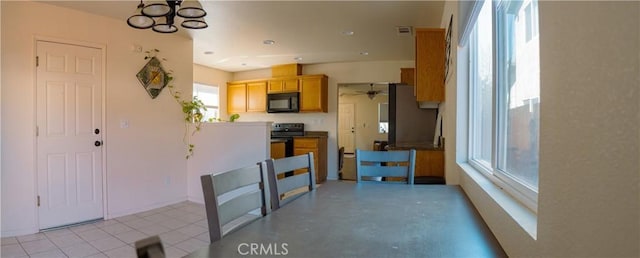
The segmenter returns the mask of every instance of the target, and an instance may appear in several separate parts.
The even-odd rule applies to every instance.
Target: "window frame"
[[[204,107],[208,110],[217,110],[217,117],[214,118],[214,122],[215,121],[221,118],[220,115],[220,88],[218,85],[206,84],[207,83],[194,82],[193,85],[192,91],[192,95],[194,98],[197,97],[198,93],[197,88],[200,87],[211,87],[216,89],[218,98],[218,106],[214,105],[207,105],[203,100]],[[210,122],[207,118],[202,122]]]
[[[498,77],[503,75],[504,72],[500,71],[503,59],[502,56],[504,51],[497,51],[505,43],[500,41],[500,35],[498,35],[498,12],[506,0],[491,2],[492,24],[492,75],[493,79],[492,84],[492,115],[491,164],[479,159],[473,159],[477,156],[474,150],[479,143],[476,139],[476,130],[480,130],[476,125],[477,114],[474,110],[479,92],[477,85],[478,81],[477,70],[478,63],[476,50],[478,46],[477,41],[477,20],[473,21],[468,39],[464,44],[468,51],[468,93],[467,110],[468,114],[467,121],[467,163],[482,174],[499,187],[507,192],[535,213],[537,213],[539,191],[530,187],[519,179],[498,168],[499,144],[505,145],[502,150],[506,149],[506,140],[500,140],[499,134],[505,134],[507,125],[504,119],[505,115],[498,112],[506,112],[504,108],[508,101],[500,101],[507,93],[505,87],[501,87]],[[533,15],[538,15],[538,11],[534,12],[534,5],[536,0],[522,2],[529,2],[533,21],[539,22],[539,17],[533,18]],[[478,14],[481,8],[478,8]],[[540,25],[535,24],[536,27]]]
[[[388,102],[380,102],[377,104],[378,108],[378,133],[381,134],[388,134],[389,114],[389,106]],[[383,124],[386,124],[386,130],[383,130]],[[386,107],[385,112],[383,112],[383,106]],[[385,118],[383,120],[383,114],[385,114]]]

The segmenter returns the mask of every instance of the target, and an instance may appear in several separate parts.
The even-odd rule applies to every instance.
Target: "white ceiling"
[[[210,27],[202,30],[190,30],[179,27],[179,35],[192,38],[194,43],[194,63],[231,72],[266,68],[276,64],[296,63],[307,64],[341,62],[366,61],[414,60],[414,36],[397,36],[397,26],[428,27],[440,27],[444,3],[440,1],[282,1],[200,1],[208,14],[205,18]],[[89,12],[118,19],[125,23],[127,18],[132,15],[139,1],[132,0],[122,1],[46,1],[46,3]],[[262,42],[269,39],[276,41],[274,45],[266,45]],[[344,31],[354,31],[352,36],[343,35]],[[203,54],[206,51],[214,51],[209,55]],[[302,57],[300,61],[295,60],[296,57]],[[369,55],[360,55],[365,51]]]

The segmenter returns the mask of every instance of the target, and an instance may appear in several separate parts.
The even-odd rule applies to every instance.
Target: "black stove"
[[[271,137],[272,141],[281,141],[285,143],[285,157],[294,156],[294,150],[293,137],[298,136],[304,136],[304,123],[272,123]],[[294,171],[289,171],[284,174],[285,177],[292,176]]]
[[[295,136],[304,136],[304,123],[273,123],[272,126],[271,134],[271,138],[289,138]]]
[[[285,157],[293,156],[293,136],[304,136],[304,123],[273,123],[271,133],[271,139],[285,142]]]

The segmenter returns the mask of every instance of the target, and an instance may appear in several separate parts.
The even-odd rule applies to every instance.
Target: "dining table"
[[[452,185],[421,185],[366,183],[357,183],[349,181],[335,181],[329,180],[312,191],[303,195],[277,210],[225,236],[220,240],[189,254],[184,257],[245,257],[249,256],[272,257],[465,257],[506,257],[507,255],[460,187]]]

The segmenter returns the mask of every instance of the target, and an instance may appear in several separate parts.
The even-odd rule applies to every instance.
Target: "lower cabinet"
[[[271,158],[276,159],[284,158],[286,153],[285,152],[285,143],[283,142],[274,142],[270,144],[272,145],[271,146],[270,150],[271,154]]]
[[[440,177],[444,177],[444,151],[440,150],[416,150],[415,173],[415,177],[423,176]]]
[[[327,175],[327,137],[300,137],[298,138],[294,138],[294,155],[300,155],[308,153],[313,151],[314,159],[314,167],[316,175],[316,183],[321,183],[326,181]],[[297,171],[293,173],[302,173],[305,171]]]

